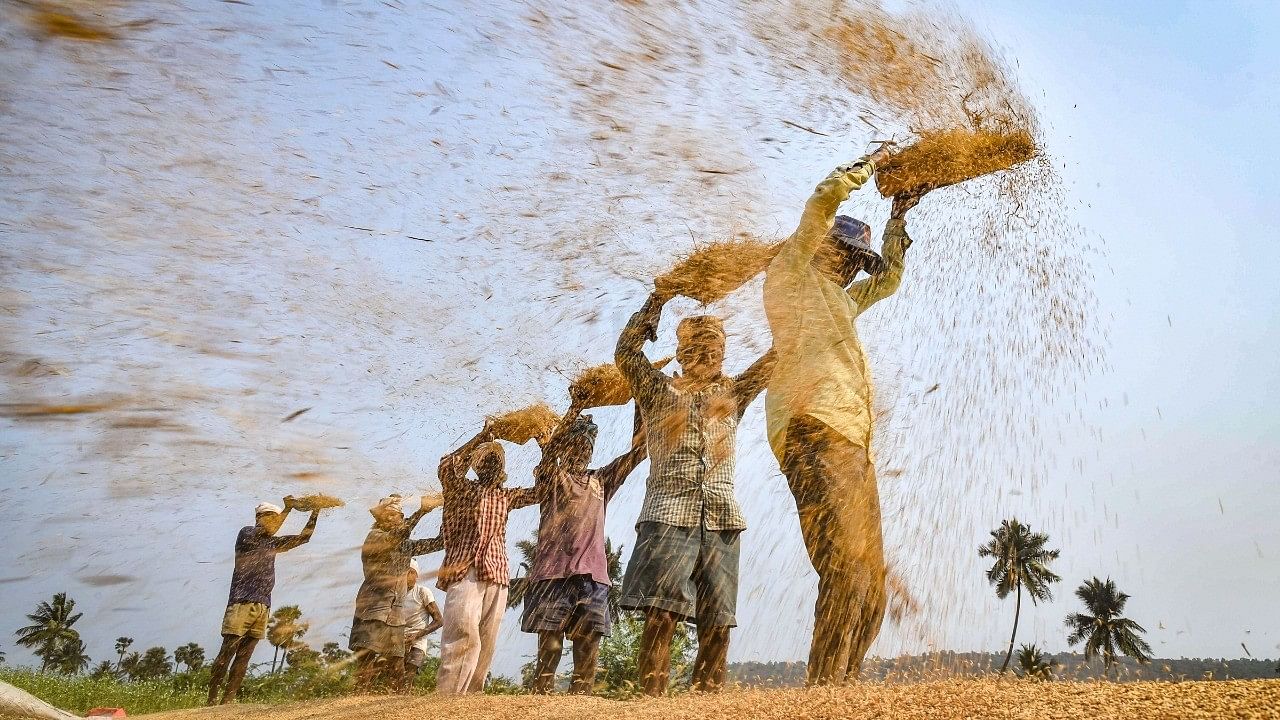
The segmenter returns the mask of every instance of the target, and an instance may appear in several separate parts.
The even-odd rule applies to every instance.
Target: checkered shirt
[[[634,315],[619,340],[614,358],[630,386],[647,428],[647,448],[651,463],[644,502],[637,523],[653,521],[679,527],[703,527],[709,530],[742,530],[747,526],[734,493],[737,427],[746,408],[764,387],[773,366],[774,354],[768,353],[736,378],[722,377],[696,393],[675,388],[672,379],[653,367],[642,351],[643,341],[655,331],[660,307],[652,301]]]
[[[509,565],[506,547],[506,524],[509,511],[538,503],[538,496],[533,488],[482,487],[466,478],[467,459],[457,453],[443,458],[438,469],[444,497],[441,533],[445,548],[445,555],[437,581],[437,587],[446,592],[452,584],[466,577],[468,571],[474,567],[477,579],[504,585],[509,585]]]

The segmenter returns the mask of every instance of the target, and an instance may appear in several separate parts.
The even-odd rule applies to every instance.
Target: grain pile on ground
[[[1010,168],[1033,158],[1037,152],[1036,143],[1027,129],[1017,129],[1006,133],[989,130],[972,131],[963,128],[924,132],[916,142],[894,154],[876,171],[876,186],[882,196],[889,197],[902,193],[933,190]]]
[[[857,720],[863,718],[892,718],[896,720],[1007,718],[1129,720],[1133,718],[1187,719],[1196,718],[1273,718],[1280,703],[1280,680],[1164,683],[1156,682],[1112,683],[1035,682],[991,679],[987,680],[954,680],[914,684],[868,684],[832,689],[740,690],[714,695],[691,695],[624,702],[577,696],[472,696],[453,699],[434,697],[359,697],[274,707],[245,705],[164,713],[149,716],[158,720],[304,720],[321,716],[329,720],[408,720],[421,717],[445,717],[461,720],[593,720],[604,717],[614,720],[679,720],[699,718],[726,720]]]
[[[296,509],[303,511],[310,511],[334,508],[346,505],[342,500],[334,496],[325,494],[310,494],[293,498],[293,504]]]
[[[497,438],[519,445],[523,444],[536,437],[542,437],[549,433],[558,423],[560,418],[547,404],[540,403],[525,408],[489,418],[487,424]]]
[[[682,295],[708,305],[724,298],[764,270],[778,251],[778,245],[747,237],[739,237],[732,240],[714,243],[698,248],[666,272],[656,278],[654,284],[658,290],[671,295]]]

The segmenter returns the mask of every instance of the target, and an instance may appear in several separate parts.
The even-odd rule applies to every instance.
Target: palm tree
[[[131,654],[126,660],[126,664],[129,668],[130,678],[136,680],[151,680],[169,676],[172,671],[172,664],[164,647],[158,646],[147,649],[140,657],[136,652]]]
[[[1053,680],[1053,669],[1058,665],[1057,661],[1046,655],[1034,644],[1024,644],[1019,648],[1018,664],[1023,672],[1023,676],[1035,679]]]
[[[538,539],[536,528],[531,538],[518,541],[516,545],[521,557],[519,565],[519,576],[511,579],[509,584],[507,604],[509,608],[514,608],[521,604],[525,595],[529,588],[529,584],[527,576],[536,561]]]
[[[111,678],[116,676],[116,670],[108,660],[101,660],[90,673],[90,677],[96,679]]]
[[[73,625],[82,617],[83,613],[74,613],[75,602],[64,592],[53,595],[52,602],[41,602],[33,613],[26,616],[33,624],[18,629],[15,633],[17,637],[17,643],[23,647],[36,648],[35,653],[42,661],[41,671],[45,671],[50,668],[62,647],[69,642],[79,639],[78,632],[73,629]]]
[[[1066,616],[1065,625],[1073,630],[1067,640],[1070,646],[1085,641],[1084,654],[1087,661],[1100,654],[1104,663],[1104,675],[1116,662],[1118,652],[1133,658],[1142,664],[1151,660],[1152,647],[1137,633],[1144,633],[1145,629],[1135,621],[1120,616],[1130,596],[1118,590],[1114,582],[1109,578],[1104,582],[1095,576],[1081,585],[1074,593],[1085,605],[1088,613],[1073,613]]]
[[[117,670],[122,670],[125,656],[128,649],[134,642],[134,638],[121,636],[116,639],[115,644],[115,650],[118,656]]]
[[[267,630],[267,639],[275,648],[270,672],[275,673],[277,669],[277,661],[282,651],[287,651],[309,628],[309,623],[301,622],[302,612],[298,605],[287,605],[279,608],[273,612]],[[283,668],[283,661],[279,666]]]
[[[1062,579],[1047,568],[1048,563],[1058,558],[1061,551],[1044,549],[1049,539],[1045,533],[1032,533],[1030,528],[1014,518],[1003,522],[1001,527],[990,532],[992,539],[978,549],[979,557],[995,557],[995,562],[987,573],[988,582],[995,586],[998,598],[1005,599],[1012,591],[1017,593],[1014,622],[1008,649],[1001,671],[1006,672],[1012,656],[1019,618],[1023,587],[1034,603],[1052,598],[1049,585]]]
[[[205,651],[201,646],[193,642],[190,642],[185,645],[181,646],[175,650],[174,655],[175,662],[181,664],[186,665],[188,672],[199,670],[203,665],[205,658]]]
[[[610,539],[606,537],[605,544],[606,570],[612,584],[608,594],[608,605],[611,622],[617,623],[621,617],[622,610],[620,605],[621,595],[621,586],[623,578],[623,567],[621,558],[624,546],[620,546],[615,550]]]
[[[57,672],[67,675],[77,674],[87,669],[91,661],[90,657],[87,655],[85,643],[79,638],[78,632],[74,638],[68,639],[61,643],[52,659],[50,664]]]

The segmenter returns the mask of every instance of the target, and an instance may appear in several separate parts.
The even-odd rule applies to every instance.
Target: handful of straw
[[[654,279],[657,291],[670,295],[683,295],[707,305],[727,296],[766,268],[778,251],[778,245],[751,238],[740,238],[710,244],[697,249],[665,273]]]
[[[952,129],[952,130],[922,132],[918,141],[891,156],[876,168],[876,182],[880,194],[887,198],[904,193],[933,190],[1015,166],[1036,156],[1037,147],[1030,133],[1023,129],[1006,132],[983,130]]]
[[[561,418],[546,403],[539,403],[523,409],[488,418],[487,426],[497,438],[516,444],[523,444],[534,438],[548,434],[558,423]]]
[[[296,509],[307,512],[340,507],[344,505],[343,501],[337,497],[325,494],[311,494],[292,498],[293,506]]]
[[[582,409],[610,406],[624,405],[632,399],[630,388],[618,367],[612,363],[607,363],[588,368],[580,373],[571,383],[569,391],[571,400]],[[660,369],[668,364],[672,358],[667,357],[653,362],[654,367]]]

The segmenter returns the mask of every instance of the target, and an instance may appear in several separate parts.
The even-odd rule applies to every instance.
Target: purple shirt
[[[595,582],[611,585],[604,547],[604,531],[606,506],[630,473],[644,457],[642,446],[640,451],[621,456],[605,467],[577,475],[555,467],[545,468],[537,482],[542,485],[541,515],[536,557],[527,577],[530,582],[570,577],[576,575],[590,575]]]
[[[309,540],[316,524],[316,516],[313,512],[301,534],[289,536],[272,536],[257,525],[247,526],[239,531],[235,545],[235,558],[228,605],[240,603],[259,603],[270,606],[271,596],[275,581],[275,555],[302,545]]]

